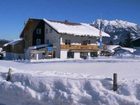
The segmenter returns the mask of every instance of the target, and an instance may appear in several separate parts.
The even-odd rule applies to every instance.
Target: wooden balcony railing
[[[85,51],[83,50],[88,51],[98,51],[99,49],[97,45],[61,45],[61,49],[75,50],[80,50]]]

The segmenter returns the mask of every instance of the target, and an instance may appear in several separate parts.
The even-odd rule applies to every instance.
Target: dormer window
[[[41,28],[37,28],[36,30],[36,34],[39,34],[37,35],[41,34]]]
[[[85,45],[90,44],[90,40],[86,40],[82,42],[82,45]]]

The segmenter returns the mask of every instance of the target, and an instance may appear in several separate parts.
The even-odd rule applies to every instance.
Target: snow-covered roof
[[[0,53],[2,50],[2,48],[0,48]]]
[[[126,50],[132,53],[136,51],[136,49],[124,47],[121,47],[121,49]]]
[[[111,52],[113,53],[115,48],[120,47],[119,45],[107,45],[107,49]]]
[[[136,51],[136,49],[124,47],[122,47],[118,45],[108,45],[107,48],[110,52],[114,53],[116,48],[118,48],[128,51],[132,53]]]
[[[4,48],[5,47],[9,45],[14,45],[23,40],[24,39],[19,38],[21,39],[16,39],[8,43],[4,44]]]
[[[92,26],[89,24],[84,23],[78,24],[65,24],[64,22],[52,21],[45,19],[43,20],[58,32],[58,33],[67,34],[73,35],[86,36],[94,36],[98,37],[99,35],[99,30],[93,26]],[[102,32],[102,36],[105,37],[110,37],[110,35],[104,32]]]
[[[30,47],[28,48],[31,50],[38,49],[39,48],[43,48],[49,46],[46,44],[42,44],[44,45],[38,45]]]

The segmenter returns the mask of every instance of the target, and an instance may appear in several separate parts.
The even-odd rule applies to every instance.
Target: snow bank
[[[122,80],[124,81],[119,81],[119,88],[117,92],[113,92],[112,89],[112,79],[108,78],[82,78],[84,77],[76,78],[71,78],[55,76],[34,76],[30,74],[20,73],[14,73],[12,76],[12,82],[9,82],[5,81],[6,75],[5,73],[0,73],[0,105],[139,105],[140,103],[140,96],[139,91],[140,81],[134,80],[136,81],[130,81]],[[65,75],[67,74],[62,74]]]
[[[110,58],[99,58],[91,60],[66,60],[62,61],[55,60],[47,61],[43,63],[22,62],[16,61],[18,62],[10,61],[0,61],[0,105],[140,105],[140,79],[139,81],[140,75],[140,69],[139,62],[140,64],[140,59],[117,59],[109,57]],[[117,92],[112,91],[112,75],[115,71],[118,75],[118,81],[119,87]],[[13,67],[12,78],[12,82],[5,81],[7,73],[9,66]]]

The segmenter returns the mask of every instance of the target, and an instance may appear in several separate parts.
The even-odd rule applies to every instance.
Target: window
[[[88,56],[88,52],[80,52],[80,58],[86,59]]]
[[[83,40],[82,45],[87,45],[87,43],[88,42],[84,41]]]
[[[46,44],[50,44],[49,40],[46,40]]]
[[[82,45],[85,45],[90,44],[90,40],[86,40],[82,42]]]
[[[91,43],[90,40],[87,40],[87,44],[90,44]]]
[[[50,32],[51,34],[53,29],[51,28],[50,28]]]
[[[69,52],[71,51],[67,52],[67,58],[74,58],[74,52]]]
[[[50,39],[49,41],[47,38],[46,43],[49,47],[53,47],[53,45],[50,41]]]
[[[65,45],[70,45],[71,43],[71,41],[66,39],[65,41]]]
[[[36,39],[36,45],[40,45],[41,43],[41,39]]]
[[[97,55],[98,57],[97,52],[90,52],[90,57],[97,57]]]
[[[41,34],[41,28],[37,28],[39,29],[36,29],[36,34]]]

